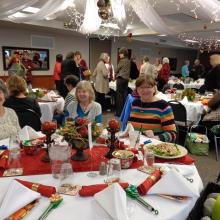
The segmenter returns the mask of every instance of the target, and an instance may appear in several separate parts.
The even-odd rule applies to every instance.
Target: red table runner
[[[92,155],[89,149],[85,150],[85,153],[89,155],[89,157],[87,161],[73,161],[71,160],[72,167],[74,172],[81,172],[95,170],[95,171],[99,170],[100,163],[103,161],[105,162],[109,160],[105,158],[105,154],[110,150],[107,147],[103,146],[94,146],[92,150]],[[26,155],[24,151],[22,151],[21,156],[21,162],[23,169],[23,175],[30,175],[47,174],[51,173],[51,166],[49,162],[42,162],[41,159],[45,152],[42,148],[40,152],[38,155],[34,155],[32,156]],[[155,162],[167,162],[191,164],[195,161],[188,155],[186,157],[180,158],[176,160],[168,160],[156,159]],[[143,161],[135,161],[135,159],[130,168],[137,168],[142,165],[143,165]],[[0,176],[2,176],[4,171],[4,169],[0,169]],[[74,149],[72,153],[75,153]]]

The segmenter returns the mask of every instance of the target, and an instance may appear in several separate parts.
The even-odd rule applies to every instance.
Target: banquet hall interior
[[[140,220],[144,219],[171,220],[220,220],[220,0],[16,0],[0,1],[0,111],[0,220],[68,219],[89,220]]]

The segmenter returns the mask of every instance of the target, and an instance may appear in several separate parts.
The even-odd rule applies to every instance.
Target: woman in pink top
[[[63,55],[61,54],[57,54],[56,57],[56,62],[54,68],[53,80],[54,80],[56,87],[56,91],[57,89],[60,94],[61,86],[61,64],[63,59]]]

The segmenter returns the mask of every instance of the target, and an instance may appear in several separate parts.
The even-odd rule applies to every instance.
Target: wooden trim
[[[51,75],[33,75],[32,86],[34,88],[40,88],[53,89],[55,88],[54,79],[53,81],[53,76]],[[1,79],[5,81],[7,80],[8,76],[0,76]]]

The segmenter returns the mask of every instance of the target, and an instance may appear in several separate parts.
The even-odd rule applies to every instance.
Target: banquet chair
[[[170,89],[170,85],[169,84],[165,84],[163,88],[162,89],[162,93],[165,93],[166,91],[166,90]]]
[[[216,125],[211,128],[211,132],[213,133],[214,139],[215,148],[216,154],[216,159],[218,162],[218,139],[220,139],[220,125]]]
[[[187,123],[187,114],[185,106],[181,103],[177,101],[173,100],[172,100],[168,102],[169,104],[172,108],[174,116],[175,123],[177,127],[177,142],[179,143],[180,139],[179,141],[180,135],[180,131],[184,133],[184,147],[185,145],[185,141],[186,135],[189,129],[189,125]]]
[[[16,115],[17,114],[20,126],[22,128],[27,125],[33,128],[34,130],[39,131],[41,130],[41,124],[40,117],[36,112],[31,109],[27,109],[20,111],[16,111]]]
[[[178,90],[184,90],[184,85],[180,83],[177,83],[173,85],[173,88],[176,88]]]

